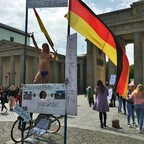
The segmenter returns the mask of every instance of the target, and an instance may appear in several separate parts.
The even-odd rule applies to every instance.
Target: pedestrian
[[[136,127],[137,126],[135,122],[135,118],[134,111],[135,113],[134,108],[134,103],[132,99],[131,100],[130,96],[134,89],[134,85],[130,85],[129,83],[128,87],[128,91],[126,99],[126,103],[127,113],[127,123],[128,127],[130,127],[131,129],[132,125]],[[130,120],[132,117],[132,124],[131,126]]]
[[[113,89],[112,92],[113,90],[112,96],[110,100],[111,103],[114,108],[116,105],[116,100],[117,94],[115,90],[114,91],[114,86],[111,88]]]
[[[6,109],[5,113],[6,112],[7,113],[7,108],[5,104],[6,103],[8,103],[8,101],[6,93],[6,88],[2,86],[0,93],[1,93],[1,106],[2,104],[1,110],[1,114],[4,108]]]
[[[13,109],[16,103],[17,90],[16,90],[14,85],[11,85],[9,93],[9,103],[10,111],[13,111]]]
[[[111,84],[109,88],[107,85],[109,95],[108,96],[108,100],[110,103],[109,102],[109,107],[112,107],[111,98],[112,98],[113,90],[111,86]]]
[[[18,92],[16,98],[16,102],[21,108],[22,104],[22,95],[23,83],[21,83],[18,89]]]
[[[127,115],[126,108],[126,99],[122,97],[120,98],[122,98],[122,102],[123,106],[124,115]]]
[[[121,113],[122,111],[122,99],[120,95],[119,97],[119,93],[117,93],[118,101],[118,113]]]
[[[88,101],[90,107],[92,106],[90,105],[94,105],[94,100],[93,91],[90,85],[86,90]]]
[[[109,111],[108,100],[107,98],[108,94],[108,90],[106,86],[105,87],[103,83],[100,79],[99,81],[98,79],[97,84],[95,88],[96,99],[94,105],[93,110],[98,111],[96,112],[100,112],[99,113],[100,126],[101,128],[106,127],[107,113]]]
[[[117,93],[118,101],[118,113],[122,113],[122,106],[123,108],[124,115],[126,115],[126,100],[121,96]]]
[[[16,97],[16,102],[21,108],[22,104],[22,90],[20,88],[19,91]]]
[[[38,53],[39,63],[39,68],[37,73],[34,79],[34,82],[32,83],[47,83],[49,81],[50,77],[50,62],[55,59],[55,58],[57,54],[50,53],[49,46],[47,43],[43,43],[42,45],[42,49],[38,47],[38,46],[35,40],[34,34],[32,32],[31,37],[33,41],[33,43]]]
[[[144,116],[144,89],[142,84],[138,84],[136,88],[132,93],[130,96],[131,100],[132,98],[134,102],[134,105],[137,117],[138,127],[138,133],[142,133],[143,122]]]

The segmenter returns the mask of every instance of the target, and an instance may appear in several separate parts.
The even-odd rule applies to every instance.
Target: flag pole
[[[26,13],[25,26],[25,39],[24,52],[24,69],[23,82],[25,85],[26,81],[26,56],[27,42],[27,29],[28,25],[27,27],[28,23],[28,8],[26,8]]]
[[[65,110],[66,114],[65,112],[64,126],[65,126],[64,129],[64,144],[67,144],[67,87],[68,79],[65,79],[66,83],[66,106]],[[70,8],[70,1],[72,0],[68,0],[68,20],[67,33],[67,38],[70,34],[70,12],[69,14]]]
[[[27,31],[28,25],[27,27],[28,23],[28,9],[26,6],[26,11],[25,24],[25,38],[24,51],[24,67],[23,78],[23,82],[25,85],[26,81],[26,58],[27,44]],[[24,137],[24,122],[22,119],[21,126],[22,124],[21,138],[22,139],[21,144],[22,144],[25,142],[23,141]]]

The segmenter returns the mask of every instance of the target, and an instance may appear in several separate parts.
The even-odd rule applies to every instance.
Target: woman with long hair
[[[106,127],[107,113],[105,113],[109,111],[108,101],[107,98],[108,94],[108,90],[106,86],[104,86],[103,82],[100,80],[97,81],[97,87],[96,85],[95,92],[96,98],[95,103],[93,109],[94,110],[98,112],[99,112],[100,126],[101,128]]]
[[[134,105],[137,117],[138,127],[138,133],[142,133],[143,122],[144,116],[144,88],[142,84],[138,84],[136,88],[132,93],[130,96],[131,100],[132,98],[134,102]]]
[[[14,85],[11,85],[9,93],[9,103],[10,111],[14,111],[13,110],[14,105],[15,107],[16,101],[17,92]]]

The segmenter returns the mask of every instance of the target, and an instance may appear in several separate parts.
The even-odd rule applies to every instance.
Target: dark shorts
[[[46,77],[48,75],[48,71],[41,71],[41,73],[42,77]]]

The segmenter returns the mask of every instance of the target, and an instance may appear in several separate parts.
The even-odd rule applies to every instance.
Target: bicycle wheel
[[[16,143],[20,142],[28,137],[29,133],[29,131],[28,127],[31,127],[31,122],[25,122],[24,125],[23,140],[22,137],[22,126],[21,122],[22,120],[21,119],[17,119],[14,123],[11,129],[11,139]]]
[[[59,131],[61,126],[59,119],[58,120],[55,116],[51,115],[50,115],[49,119],[51,119],[50,129],[47,130],[48,133],[55,133]]]

